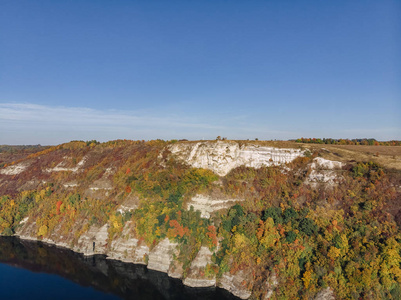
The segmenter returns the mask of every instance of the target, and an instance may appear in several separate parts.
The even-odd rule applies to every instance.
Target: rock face
[[[138,240],[133,236],[132,227],[132,221],[127,221],[123,229],[122,233],[120,237],[112,240],[111,245],[111,249],[107,252],[109,258],[123,261],[124,262],[131,262],[135,263],[137,259],[136,260],[135,254],[135,250],[138,244]],[[143,259],[140,260],[143,261]]]
[[[299,149],[289,149],[268,147],[256,145],[244,145],[240,146],[237,142],[221,141],[214,142],[206,141],[208,142],[188,143],[179,143],[171,145],[168,148],[177,158],[196,168],[200,168],[209,169],[221,176],[225,176],[233,169],[240,166],[244,166],[258,168],[265,166],[279,165],[290,162],[299,156],[303,156],[303,152]]]
[[[117,209],[117,212],[119,212],[122,214],[129,212],[133,212],[134,210],[138,208],[139,200],[139,198],[130,194],[124,201]]]
[[[12,165],[0,170],[0,174],[5,175],[16,175],[22,173],[30,165],[26,163],[19,163],[21,164]]]
[[[113,184],[111,178],[111,177],[115,172],[116,171],[112,168],[107,168],[105,172],[101,178],[93,182],[89,189],[94,191],[99,190],[112,190],[113,188]]]
[[[341,169],[345,164],[341,162],[337,161],[333,161],[325,159],[320,157],[316,157],[313,161],[311,165],[311,168],[314,169],[319,169],[319,168],[328,170],[337,169]]]
[[[36,222],[28,222],[28,219],[25,218],[23,223],[19,223],[22,225],[18,230],[16,234],[18,236],[22,239],[29,240],[37,240],[36,236],[33,236],[32,233],[36,233],[37,231],[37,226]]]
[[[87,159],[85,156],[80,162],[78,162],[76,166],[72,168],[65,167],[66,161],[64,161],[60,162],[57,166],[53,168],[49,168],[44,171],[49,172],[62,172],[66,171],[77,172],[85,163]],[[63,157],[66,159],[67,159],[67,157]]]
[[[314,184],[319,183],[323,183],[334,184],[335,180],[339,178],[338,172],[344,165],[344,163],[328,160],[320,157],[316,157],[313,161],[310,166],[311,170],[312,170],[307,179],[307,182]]]
[[[155,247],[149,254],[148,268],[154,270],[167,273],[170,267],[170,265],[173,259],[173,255],[176,251],[177,245],[176,243],[172,243],[167,237],[165,239],[155,246]]]
[[[212,264],[211,258],[213,253],[206,247],[202,246],[199,251],[194,260],[192,261],[189,274],[185,279],[183,283],[188,286],[193,287],[211,287],[216,285],[216,280],[215,276],[208,278],[204,275],[204,271],[208,264]]]
[[[84,254],[85,255],[106,254],[107,249],[108,233],[108,223],[100,227],[93,226],[79,238],[77,245],[73,250]]]
[[[270,299],[274,292],[274,290],[278,284],[277,276],[274,272],[268,280],[267,280],[265,284],[266,288],[266,292],[263,298],[263,300],[265,300]]]
[[[147,265],[147,261],[146,261],[149,254],[149,247],[142,241],[138,241],[137,248],[135,249],[134,258],[134,263],[143,264]]]
[[[314,300],[335,300],[334,293],[331,289],[332,288],[328,287],[318,292]]]
[[[196,212],[198,209],[201,213],[201,217],[204,218],[210,218],[210,214],[215,211],[231,207],[231,206],[235,205],[235,203],[239,201],[243,201],[245,199],[212,199],[211,197],[204,195],[200,195],[198,194],[193,197],[187,204],[187,209],[191,209],[191,205],[193,207]]]
[[[168,271],[168,276],[173,278],[180,279],[183,277],[184,270],[183,269],[183,263],[180,262],[176,260],[174,261],[173,261]]]
[[[221,278],[218,286],[227,290],[236,296],[242,299],[247,299],[251,296],[251,292],[246,289],[246,287],[244,287],[242,283],[245,279],[246,277],[243,271],[238,271],[236,274],[224,273]]]

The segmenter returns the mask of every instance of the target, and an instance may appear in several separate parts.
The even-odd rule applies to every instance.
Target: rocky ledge
[[[206,141],[195,143],[178,143],[168,146],[168,150],[180,160],[196,168],[203,168],[211,170],[220,176],[225,176],[233,169],[240,166],[259,168],[265,166],[279,165],[293,161],[296,157],[304,156],[304,152],[300,149],[267,147],[254,144],[241,145],[237,142],[231,141],[218,141],[216,142]]]
[[[212,260],[212,253],[208,247],[202,246],[191,264],[188,274],[183,278],[183,265],[173,258],[179,255],[178,244],[171,241],[167,238],[161,241],[151,249],[142,241],[134,237],[133,223],[129,221],[125,225],[120,236],[113,239],[110,245],[108,245],[108,224],[101,226],[91,226],[88,231],[83,234],[75,245],[70,244],[64,241],[65,237],[58,235],[54,235],[50,238],[44,239],[40,241],[60,247],[67,248],[80,253],[86,256],[90,256],[98,254],[106,255],[108,259],[112,259],[130,263],[141,264],[147,265],[148,269],[154,270],[166,273],[173,278],[182,279],[185,286],[200,288],[218,286],[229,291],[234,295],[243,299],[247,299],[252,294],[242,284],[244,279],[242,273],[230,275],[225,274],[221,279],[216,279],[216,275],[206,275],[206,269],[209,265],[213,265]],[[32,233],[36,232],[37,228],[35,223],[25,222],[19,229],[16,235],[22,239],[33,240],[38,240]]]

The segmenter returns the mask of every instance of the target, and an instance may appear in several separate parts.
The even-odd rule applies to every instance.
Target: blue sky
[[[5,0],[0,2],[0,144],[56,144],[72,140],[154,139],[161,138],[213,139],[218,135],[234,139],[288,139],[300,137],[325,137],[342,138],[373,137],[380,140],[401,139],[401,1],[206,1],[19,1]]]

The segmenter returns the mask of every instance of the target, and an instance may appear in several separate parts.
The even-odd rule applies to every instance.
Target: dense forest
[[[178,243],[180,251],[176,259],[183,264],[184,276],[201,246],[207,246],[214,253],[212,263],[206,268],[204,276],[220,276],[227,271],[233,274],[241,271],[248,275],[242,284],[251,290],[254,298],[262,298],[269,286],[276,286],[271,299],[311,299],[322,289],[330,287],[337,299],[401,299],[401,217],[399,211],[400,200],[399,173],[390,172],[374,162],[349,162],[339,172],[335,184],[310,185],[306,179],[311,171],[310,164],[320,153],[311,153],[283,166],[262,167],[257,169],[248,167],[238,167],[222,178],[209,170],[193,168],[174,159],[165,148],[171,142],[158,140],[154,141],[115,141],[106,143],[88,142],[72,142],[29,154],[29,160],[41,159],[54,168],[56,157],[74,156],[73,166],[89,153],[96,153],[89,166],[77,175],[68,170],[59,172],[51,177],[46,172],[40,173],[35,165],[31,168],[35,173],[26,176],[44,179],[34,189],[22,190],[3,188],[0,200],[0,231],[4,235],[13,235],[27,218],[36,222],[38,239],[48,237],[56,228],[66,235],[73,235],[72,244],[93,225],[109,224],[109,240],[121,234],[125,224],[130,220],[135,226],[135,234],[151,248],[166,237]],[[200,212],[185,206],[195,194],[211,194],[216,192],[243,200],[230,208],[217,211],[209,218],[202,218]],[[111,178],[113,188],[107,196],[96,197],[85,191],[90,183],[103,177],[110,165],[115,171]],[[116,209],[126,198],[135,195],[140,199],[137,210],[121,213]],[[82,184],[72,190],[62,185],[73,178]],[[13,180],[20,183],[27,178],[17,175]]]

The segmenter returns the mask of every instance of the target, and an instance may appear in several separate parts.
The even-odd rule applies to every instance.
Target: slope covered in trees
[[[209,248],[213,253],[211,262],[197,276],[206,278],[221,277],[225,274],[244,274],[242,284],[256,298],[262,298],[270,291],[272,299],[310,299],[328,287],[337,299],[401,299],[400,174],[388,170],[373,162],[350,162],[337,172],[337,181],[333,184],[322,183],[310,184],[307,179],[311,172],[311,162],[322,153],[317,152],[298,158],[286,165],[260,168],[238,167],[222,178],[209,170],[192,168],[174,159],[166,149],[169,142],[159,141],[114,141],[100,144],[96,143],[74,142],[46,149],[13,163],[26,167],[20,173],[12,175],[0,175],[1,192],[0,205],[0,233],[11,236],[28,223],[34,224],[32,236],[43,240],[56,234],[71,246],[93,226],[108,224],[108,245],[123,234],[123,228],[132,223],[133,234],[151,249],[166,238],[178,244],[178,252],[173,259],[182,266],[184,279],[190,272],[191,264],[202,246]],[[244,200],[227,209],[216,211],[207,219],[186,204],[197,194],[211,195],[218,194]],[[121,211],[121,206],[128,199],[134,200],[136,209]]]

